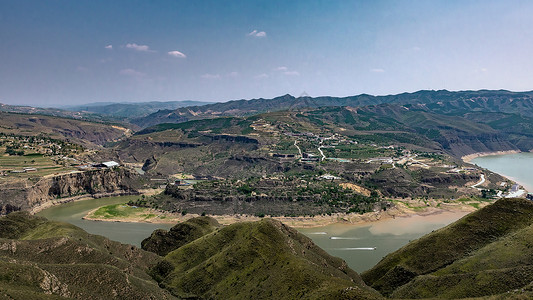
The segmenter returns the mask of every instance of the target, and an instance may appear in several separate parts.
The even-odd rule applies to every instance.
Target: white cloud
[[[113,49],[113,47],[110,43],[110,45],[106,45],[105,48],[106,49]]]
[[[278,67],[274,70],[279,71],[288,71],[288,68],[284,66],[279,66],[281,67]]]
[[[139,45],[135,43],[127,43],[125,47],[129,49],[131,49],[142,52],[150,52],[149,46],[145,45]]]
[[[384,69],[380,68],[374,68],[370,70],[371,72],[378,73],[384,73],[385,71]]]
[[[211,74],[207,73],[200,76],[200,77],[204,79],[220,79],[221,76],[218,74]]]
[[[144,73],[137,71],[133,69],[129,69],[128,67],[128,69],[124,69],[119,72],[122,75],[137,77],[141,77],[145,75]]]
[[[481,70],[480,68],[481,72],[486,72],[489,70],[486,68],[481,68]]]
[[[256,79],[264,79],[269,77],[268,74],[264,73],[260,74],[257,75],[253,77]]]
[[[229,77],[238,77],[240,74],[239,73],[234,71],[235,72],[231,72],[226,75]]]
[[[417,46],[416,46],[411,49],[416,52],[417,52],[421,50],[421,48]]]
[[[183,53],[179,51],[175,50],[171,51],[170,52],[169,50],[168,55],[179,58],[186,58],[186,55]]]
[[[291,76],[299,76],[300,74],[299,72],[295,71],[287,71],[283,73],[284,75]]]
[[[251,31],[251,32],[247,34],[247,36],[251,36],[260,38],[265,37],[267,36],[266,32],[262,31],[255,30]]]

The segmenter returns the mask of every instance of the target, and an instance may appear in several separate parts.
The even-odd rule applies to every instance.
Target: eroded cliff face
[[[73,173],[49,177],[41,178],[36,181],[28,180],[11,183],[0,186],[0,214],[4,214],[20,210],[30,210],[37,206],[42,205],[48,202],[81,195],[93,195],[107,193],[114,193],[129,194],[136,193],[140,183],[138,176],[129,170],[121,168],[114,169],[104,169]]]

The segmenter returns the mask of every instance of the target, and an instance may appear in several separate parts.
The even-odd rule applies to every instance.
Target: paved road
[[[476,188],[479,190],[481,190],[481,188],[477,188],[477,185],[478,186],[482,184],[486,181],[485,176],[484,174],[481,174],[481,178],[479,182],[471,186],[472,188]]]

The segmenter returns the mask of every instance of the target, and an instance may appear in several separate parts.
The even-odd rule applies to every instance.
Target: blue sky
[[[380,95],[431,89],[467,90],[486,89],[533,90],[533,1],[273,1],[82,1],[50,1],[0,0],[0,103],[48,106],[107,101],[154,101],[183,100],[224,101],[238,99],[269,98],[289,93],[296,96],[305,91],[312,96],[346,96],[364,93]]]

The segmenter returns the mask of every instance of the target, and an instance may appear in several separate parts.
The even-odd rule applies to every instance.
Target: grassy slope
[[[153,252],[159,255],[164,256],[170,252],[205,235],[210,233],[221,226],[216,220],[210,217],[197,217],[178,224],[172,227],[169,231],[161,229],[154,231],[151,236],[141,242],[142,249]]]
[[[48,221],[43,218],[30,216],[25,213],[13,213],[0,219],[0,297],[19,299],[56,299],[60,296],[72,298],[92,299],[115,298],[169,299],[174,298],[156,285],[145,271],[161,259],[155,255],[132,246],[112,241],[100,236],[91,235],[70,224]]]
[[[481,296],[502,293],[512,289],[525,286],[533,280],[533,271],[531,255],[533,251],[532,224],[533,202],[523,199],[501,199],[495,203],[469,215],[448,226],[411,243],[386,257],[373,268],[361,275],[365,281],[383,294],[401,298],[446,297],[466,297]]]
[[[230,225],[196,240],[169,253],[163,262],[153,269],[154,275],[164,286],[178,296],[198,296],[207,298],[230,299],[250,298],[259,299],[290,299],[294,298],[315,299],[371,299],[380,298],[379,294],[365,286],[357,273],[347,267],[343,260],[330,256],[314,244],[311,240],[279,222],[268,218],[258,222],[249,222]]]

